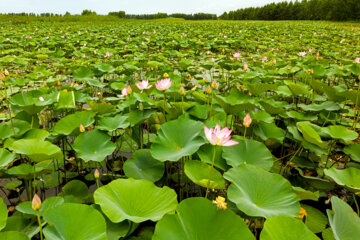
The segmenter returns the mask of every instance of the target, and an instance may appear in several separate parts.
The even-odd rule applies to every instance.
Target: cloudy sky
[[[139,14],[160,12],[173,13],[189,13],[204,12],[221,14],[225,11],[254,6],[261,6],[268,3],[285,1],[283,0],[0,0],[0,13],[17,12],[31,12],[38,13],[47,12],[60,13],[62,14],[68,11],[73,14],[79,14],[84,9],[88,9],[96,11],[99,14],[106,14],[110,11],[116,11],[123,10],[127,13]]]

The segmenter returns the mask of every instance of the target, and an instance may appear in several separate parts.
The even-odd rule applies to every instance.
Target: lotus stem
[[[211,179],[214,166],[215,159],[216,155],[216,144],[214,147],[213,154],[212,163],[211,167],[209,171],[209,177],[206,190],[205,198],[207,198],[210,184]]]
[[[13,122],[11,114],[11,110],[10,105],[8,101],[7,90],[7,86],[5,82],[4,83],[4,87],[5,99],[6,105],[7,103],[9,117],[11,125],[12,130],[14,135],[16,134],[15,131]]]
[[[247,127],[245,127],[244,134],[244,140],[246,140],[246,135]]]
[[[165,120],[165,123],[167,121],[166,118],[166,109],[165,111],[166,105],[166,95],[164,91],[163,104],[163,112]]]
[[[38,210],[37,212],[37,219],[40,231],[40,239],[43,240],[43,232],[42,225],[40,217],[40,214]]]

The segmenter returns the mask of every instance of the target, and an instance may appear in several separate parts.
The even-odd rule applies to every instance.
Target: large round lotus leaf
[[[360,219],[350,206],[342,200],[338,198],[333,196],[331,199],[332,207],[332,211],[328,209],[327,213],[329,220],[334,236],[336,240],[353,240],[360,236]]]
[[[262,231],[260,236],[260,240],[317,240],[321,240],[312,232],[311,232],[301,220],[287,216],[278,216],[267,219],[265,222],[264,227]]]
[[[176,210],[178,214],[166,215],[156,224],[153,240],[218,240],[222,239],[231,240],[254,240],[255,238],[251,233],[242,219],[232,211],[219,209],[207,199],[203,198],[189,198],[182,201],[178,206]]]
[[[97,127],[99,129],[107,131],[113,131],[120,128],[127,128],[130,124],[128,120],[128,116],[117,115],[113,117],[104,117],[99,120]]]
[[[176,161],[185,156],[193,155],[199,148],[199,147],[205,143],[203,138],[200,135],[201,131],[203,131],[203,124],[200,122],[188,119],[183,118],[168,122],[162,125],[154,142],[151,146],[151,153],[153,157],[161,161]]]
[[[44,202],[42,202],[42,205],[40,210],[39,211],[40,215],[43,215],[47,211],[55,207],[63,204],[64,203],[64,199],[62,197],[54,196],[56,197],[52,197],[46,198]],[[32,201],[25,201],[27,202],[23,202],[19,203],[16,207],[16,210],[23,213],[32,215],[36,216],[38,214],[37,213],[32,207]]]
[[[9,101],[12,105],[20,107],[22,109],[31,115],[33,115],[37,113],[43,109],[46,105],[51,105],[54,101],[55,100],[50,97],[52,96],[47,95],[45,96],[42,92],[35,90],[34,91],[30,91],[25,93],[19,93],[10,98]],[[39,100],[41,96],[45,100],[43,101]]]
[[[151,182],[143,179],[139,180],[131,179],[117,179],[104,186],[97,189],[94,194],[95,203],[99,204],[102,210],[111,221],[116,223],[127,219],[134,222],[139,223],[148,220],[157,221],[163,217],[166,213],[173,212],[177,205],[177,196],[174,190],[167,187],[160,188]]]
[[[15,152],[19,154],[21,154],[25,155],[35,162],[39,162],[44,160],[57,159],[62,159],[63,154],[62,153],[61,149],[57,146],[47,141],[41,141],[37,139],[22,139],[14,142],[13,142],[9,148]]]
[[[60,91],[57,96],[57,100],[56,109],[69,109],[76,108],[76,104],[75,95],[73,91],[68,91],[70,92],[64,91]]]
[[[163,162],[158,161],[151,156],[149,149],[141,149],[134,152],[131,159],[128,159],[125,163],[123,167],[124,172],[127,177],[138,179],[146,179],[150,181],[155,182],[159,180],[164,174],[165,167]]]
[[[89,193],[87,185],[83,182],[79,180],[73,180],[67,183],[66,183],[62,190],[61,196],[64,197],[65,201],[68,202],[80,203],[87,198],[88,198]]]
[[[328,220],[324,213],[323,213],[319,210],[313,207],[303,204],[300,206],[305,209],[307,213],[307,215],[305,220],[305,224],[312,232],[317,233],[321,232],[326,229],[325,228],[328,222]]]
[[[28,236],[21,232],[13,231],[7,231],[5,232],[0,232],[0,239],[3,240],[30,240],[30,238]]]
[[[190,180],[198,185],[203,187],[207,187],[208,186],[209,178],[209,173],[211,166],[207,164],[200,161],[192,160],[187,160],[185,163],[184,171],[186,175]],[[212,170],[212,175],[210,183],[209,188],[214,189],[224,189],[225,187],[225,181],[222,176],[220,172],[215,169]]]
[[[279,174],[270,173],[260,168],[250,165],[244,165],[228,170],[223,176],[232,183],[228,189],[228,196],[231,201],[235,203],[238,208],[249,216],[259,216],[267,218],[275,216],[297,216],[300,210],[299,198],[293,191],[290,183]]]
[[[205,162],[209,164],[212,164],[213,153],[214,151],[214,146],[210,144],[206,144],[200,147],[200,148],[197,152],[197,154],[202,162]],[[225,159],[222,158],[222,154],[223,148],[222,146],[216,146],[215,158],[214,162],[214,166],[215,166],[224,171],[229,169],[229,167],[226,163]],[[223,147],[226,148],[228,147]]]
[[[346,143],[350,141],[354,140],[358,137],[358,133],[354,131],[350,130],[343,126],[337,125],[332,125],[328,127],[327,126],[327,131],[332,138],[336,139],[340,139],[344,141]]]
[[[31,129],[22,136],[22,139],[36,139],[40,141],[42,141],[46,139],[46,138],[50,136],[50,133],[48,131],[41,129]]]
[[[344,185],[355,190],[359,191],[360,189],[360,169],[359,169],[351,167],[343,170],[337,170],[336,168],[326,169],[324,171],[325,175],[333,179],[336,183],[340,185]]]
[[[309,123],[305,122],[298,122],[297,125],[297,127],[302,134],[305,140],[320,147],[324,147],[325,145],[320,136],[315,129],[311,127]]]
[[[343,150],[343,152],[350,155],[351,159],[355,161],[360,162],[360,144],[353,144],[346,146]]]
[[[0,125],[0,140],[3,140],[14,135],[17,136],[19,136],[23,134],[30,129],[30,123],[29,123],[26,121],[21,120],[17,119],[13,119],[12,123],[10,122],[2,123]],[[12,125],[13,123],[14,130],[13,132]],[[14,133],[15,130],[15,135]]]
[[[271,153],[263,143],[253,140],[246,139],[240,138],[234,138],[240,143],[233,146],[223,148],[223,158],[226,160],[227,164],[233,167],[236,167],[244,163],[256,166],[262,168],[266,170],[270,170],[273,164],[273,157]]]
[[[95,161],[99,162],[104,161],[105,157],[113,153],[116,148],[115,144],[111,141],[110,136],[98,130],[95,130],[87,132],[81,134],[75,139],[73,147],[79,157],[86,161]]]
[[[16,155],[17,154],[11,153],[5,149],[1,148],[0,149],[0,169],[3,168],[5,168],[15,159]]]
[[[0,201],[0,230],[2,230],[6,225],[7,220],[8,216],[8,212],[7,207],[4,202],[2,198]]]
[[[269,139],[273,139],[277,141],[282,143],[285,137],[285,133],[284,130],[278,127],[277,127],[275,123],[259,123],[254,129],[254,133],[258,136],[263,140],[265,141]]]
[[[73,114],[68,115],[57,122],[54,128],[54,132],[64,135],[78,135],[80,132],[80,124],[81,124],[85,127],[87,127],[91,125],[95,120],[94,121],[95,112],[91,111],[83,111],[81,112],[77,112]]]
[[[44,218],[49,224],[44,230],[44,234],[47,239],[52,240],[56,240],[60,239],[65,240],[107,240],[106,223],[104,218],[101,213],[90,206],[81,204],[67,203],[62,204],[45,212]]]

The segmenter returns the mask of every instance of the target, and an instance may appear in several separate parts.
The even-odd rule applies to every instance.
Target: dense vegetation
[[[55,22],[56,17],[41,21],[16,21],[15,17],[0,23],[0,196],[0,239],[95,240],[129,239],[134,240],[239,240],[318,240],[355,240],[360,234],[359,202],[360,198],[360,122],[360,63],[360,24],[321,22],[259,22],[158,20],[154,21],[128,20],[108,15],[103,21],[88,21],[106,16],[89,15],[78,22]]]
[[[253,7],[226,12],[221,15],[220,18],[226,20],[331,20],[335,21],[354,20],[360,20],[360,0],[303,0],[301,1],[297,0],[295,1],[286,1],[278,3],[274,3],[268,4],[262,7]]]

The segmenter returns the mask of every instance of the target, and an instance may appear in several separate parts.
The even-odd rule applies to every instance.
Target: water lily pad
[[[328,223],[328,220],[324,213],[317,209],[308,205],[302,204],[301,207],[305,209],[307,213],[306,219],[305,220],[305,224],[309,229],[310,230],[315,233],[318,233],[323,231]]]
[[[360,236],[360,219],[350,206],[346,202],[334,196],[331,199],[332,207],[332,211],[328,209],[327,213],[334,237],[337,240],[353,240],[355,236]]]
[[[68,115],[61,119],[57,122],[54,128],[54,131],[59,134],[66,135],[78,135],[80,132],[79,128],[81,123],[84,127],[87,127],[91,125],[95,120],[94,121],[95,112],[91,111],[80,111],[82,112],[77,112],[73,114]]]
[[[299,130],[302,134],[305,140],[320,147],[324,147],[325,146],[319,135],[315,129],[310,126],[311,125],[306,122],[299,122],[298,121],[297,126]]]
[[[354,168],[352,167],[341,170],[339,170],[333,167],[333,168],[324,170],[325,175],[333,179],[337,184],[341,185],[346,186],[354,190],[359,191],[360,189],[360,169]]]
[[[261,216],[267,218],[275,216],[290,216],[294,217],[298,215],[300,208],[299,199],[293,191],[290,183],[279,174],[270,173],[260,168],[248,164],[244,164],[234,168],[233,168],[224,174],[224,178],[228,180],[232,183],[228,189],[228,196],[231,201],[235,203],[238,209],[250,216]]]
[[[25,234],[21,232],[13,231],[7,231],[5,232],[0,232],[0,239],[5,240],[30,240],[30,238]]]
[[[350,141],[355,140],[357,137],[358,139],[358,133],[352,130],[350,130],[343,126],[337,125],[331,125],[326,128],[330,136],[335,139],[340,139],[347,143]]]
[[[351,144],[347,146],[343,149],[343,152],[350,155],[351,159],[355,161],[360,162],[360,144]]]
[[[131,179],[117,179],[104,186],[97,189],[94,194],[95,203],[100,205],[102,210],[111,221],[115,223],[121,222],[127,219],[134,222],[138,223],[149,220],[157,221],[163,217],[166,213],[173,212],[177,205],[177,196],[174,190],[167,187],[159,188],[151,182],[143,179],[139,180]]]
[[[130,124],[128,120],[128,116],[124,116],[119,114],[113,117],[104,117],[99,120],[97,127],[98,129],[108,131],[113,131],[117,129],[122,128],[122,129],[127,128]]]
[[[274,158],[271,153],[263,143],[253,140],[248,139],[244,140],[241,136],[241,138],[234,138],[234,140],[238,140],[239,144],[232,146],[223,148],[223,158],[226,160],[227,164],[233,167],[236,167],[244,163],[256,166],[262,168],[266,170],[270,170],[273,164],[273,160]]]
[[[153,157],[161,161],[176,161],[185,156],[193,155],[199,148],[199,147],[205,143],[203,138],[200,135],[201,131],[203,131],[203,124],[200,122],[188,119],[183,118],[168,122],[162,125],[154,142],[151,146],[151,153]]]
[[[223,210],[217,209],[217,207],[208,200],[204,198],[190,198],[182,201],[178,206],[176,210],[178,214],[167,215],[162,218],[156,225],[153,237],[154,240],[166,240],[170,239],[175,240],[217,240],[221,239],[232,240],[238,239],[247,240],[255,240],[255,238],[247,227],[244,221],[240,217],[230,210]]]
[[[116,148],[115,144],[110,140],[110,136],[98,130],[91,130],[93,131],[86,132],[81,134],[75,139],[73,147],[79,157],[86,161],[86,162],[91,161],[102,162],[105,158],[105,157],[113,153]]]
[[[7,220],[8,216],[8,212],[7,207],[4,202],[2,198],[0,201],[0,230],[2,230],[6,225]]]
[[[157,160],[152,157],[149,149],[142,149],[134,152],[131,159],[128,159],[125,163],[123,169],[126,176],[137,179],[146,179],[150,181],[155,182],[159,180],[163,176],[165,168],[164,163]]]
[[[104,218],[101,213],[90,206],[81,204],[69,203],[65,203],[49,210],[44,214],[44,218],[47,222],[51,223],[44,230],[45,239],[54,240],[62,239],[67,240],[81,240],[85,239],[94,240],[107,240],[106,223]]]
[[[7,150],[3,148],[0,148],[0,169],[5,168],[16,158],[16,154],[12,153]]]
[[[200,161],[192,160],[187,160],[184,167],[184,171],[187,177],[193,182],[198,185],[206,188],[208,186],[209,178],[209,173],[211,166],[207,164]],[[224,189],[225,187],[225,181],[222,176],[220,172],[215,169],[213,169],[212,176],[210,182],[209,188],[214,189]]]
[[[63,154],[62,153],[61,149],[57,146],[47,141],[41,141],[37,139],[23,139],[13,142],[9,148],[15,152],[19,154],[21,154],[25,155],[31,159],[32,161],[39,162],[44,160],[57,159],[62,159]]]
[[[296,219],[288,216],[278,216],[267,219],[265,222],[264,227],[260,235],[260,240],[290,240],[288,239],[295,240],[321,240],[313,233],[312,233],[300,219]]]

